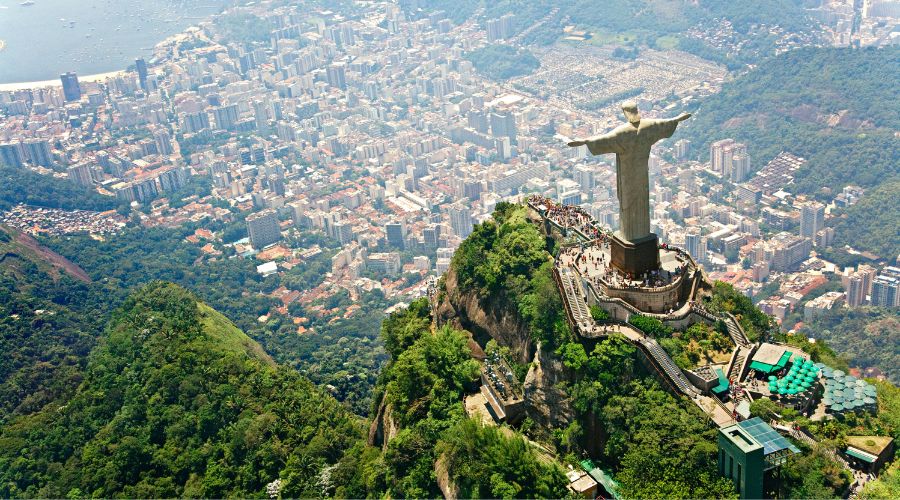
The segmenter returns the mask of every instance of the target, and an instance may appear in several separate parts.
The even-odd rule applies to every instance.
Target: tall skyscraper
[[[726,147],[734,144],[734,139],[724,139],[713,142],[710,146],[710,169],[715,172],[719,173],[723,173],[725,160],[724,153]]]
[[[48,166],[52,165],[52,157],[51,155],[48,141],[43,139],[34,138],[23,141],[23,146],[29,162],[33,165]]]
[[[170,136],[165,130],[157,130],[153,134],[158,153],[165,156],[172,155],[174,151],[173,148]]]
[[[441,234],[441,226],[437,224],[432,223],[427,226],[423,231],[423,237],[425,246],[429,248],[438,248]]]
[[[281,239],[281,234],[277,216],[274,210],[269,209],[251,215],[246,218],[251,246],[255,249],[259,250]]]
[[[705,262],[707,250],[706,239],[701,236],[701,231],[697,228],[691,228],[685,236],[685,250],[698,262]]]
[[[237,104],[231,104],[225,106],[214,108],[213,113],[215,119],[216,125],[219,129],[228,130],[233,128],[239,118],[238,108]]]
[[[750,171],[750,157],[745,153],[737,153],[732,158],[732,164],[730,180],[734,183],[739,183],[744,181],[749,177]]]
[[[402,250],[405,248],[405,242],[406,232],[405,225],[401,222],[390,222],[385,225],[386,238],[388,245]]]
[[[18,143],[8,142],[10,143],[0,143],[0,165],[5,165],[13,167],[20,167],[23,165],[24,161],[23,155],[21,147]]]
[[[872,287],[871,301],[872,305],[884,307],[895,307],[900,306],[900,280],[894,277],[881,275],[877,277],[873,282]]]
[[[182,131],[186,133],[193,133],[210,128],[210,123],[208,114],[204,111],[193,113],[187,113],[179,115],[180,124]]]
[[[346,78],[346,64],[339,62],[337,63],[333,63],[326,68],[326,78],[329,85],[342,89],[347,89]]]
[[[488,19],[486,25],[486,29],[487,41],[491,43],[502,39],[501,30],[501,23],[499,19]]]
[[[800,236],[814,239],[816,235],[824,226],[824,216],[825,206],[819,202],[811,201],[803,204],[801,207]]]
[[[88,161],[70,166],[67,170],[70,181],[80,186],[91,186],[93,182],[92,165]]]
[[[146,62],[143,58],[139,58],[135,60],[136,70],[138,74],[140,86],[145,92],[148,90],[147,86],[148,70]]]
[[[68,72],[60,75],[64,96],[66,101],[78,101],[81,97],[81,91],[77,75],[73,72]]]
[[[461,201],[450,206],[448,210],[450,217],[451,226],[455,234],[461,238],[465,238],[471,234],[473,230],[473,226],[470,209]]]
[[[675,154],[676,158],[680,160],[686,160],[690,152],[691,141],[685,139],[681,139],[674,144]]]
[[[517,131],[515,117],[511,112],[495,112],[490,114],[490,124],[491,134],[496,137],[508,137],[513,144],[516,144]]]
[[[866,299],[865,289],[866,287],[863,276],[855,274],[848,277],[845,289],[846,301],[849,308],[858,307],[864,303]]]

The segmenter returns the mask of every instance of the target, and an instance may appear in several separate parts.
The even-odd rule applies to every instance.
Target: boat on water
[[[32,0],[26,0],[22,2],[19,4],[22,6],[30,6],[35,4],[36,3]]]

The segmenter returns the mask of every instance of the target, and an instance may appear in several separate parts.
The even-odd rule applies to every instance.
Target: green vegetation
[[[678,366],[684,369],[693,369],[700,365],[718,362],[727,362],[734,346],[724,324],[720,322],[715,327],[702,323],[697,323],[682,331],[673,332],[672,337],[659,340],[660,345],[668,352]]]
[[[221,31],[223,38],[230,41],[245,44],[267,42],[274,26],[270,21],[248,13],[242,12],[233,12],[227,15],[218,17],[216,21],[217,28]]]
[[[663,391],[654,380],[636,371],[635,350],[622,336],[612,336],[597,343],[590,356],[586,355],[580,344],[572,343],[565,347],[562,357],[567,366],[579,374],[569,390],[573,400],[573,406],[583,418],[596,418],[602,430],[599,434],[606,437],[601,458],[604,464],[616,471],[615,476],[621,487],[619,493],[628,498],[658,498],[662,497],[693,498],[728,498],[736,496],[731,484],[718,476],[715,463],[715,430],[707,427],[697,409]],[[570,436],[570,449],[574,444],[571,440],[581,439],[594,440],[597,436]]]
[[[714,327],[703,323],[697,323],[682,331],[676,331],[654,318],[640,315],[632,315],[629,320],[631,324],[645,333],[657,339],[660,345],[681,369],[694,369],[704,360],[704,364],[715,362],[722,362],[723,358],[727,358],[733,345],[724,323],[720,322]]]
[[[520,436],[509,433],[507,429],[481,425],[477,420],[463,419],[446,433],[437,450],[443,456],[452,480],[459,489],[459,498],[549,498],[560,497],[564,492],[564,486],[567,482],[562,469],[548,458],[538,456],[535,447]]]
[[[883,471],[876,481],[867,482],[860,494],[860,498],[866,500],[870,500],[892,498],[896,498],[900,497],[900,461],[895,461]]]
[[[438,462],[447,473],[447,478],[459,489],[461,497],[479,497],[512,498],[540,496],[557,498],[564,494],[565,478],[557,465],[540,460],[534,448],[520,437],[509,435],[495,428],[487,428],[467,418],[461,402],[463,395],[472,390],[479,374],[478,363],[471,358],[467,334],[445,326],[432,332],[427,300],[421,299],[412,303],[409,308],[392,314],[383,324],[382,336],[393,357],[380,376],[379,388],[400,429],[383,454],[368,456],[366,490],[355,491],[355,496],[426,497],[437,497],[441,495],[435,470]]]
[[[895,383],[900,382],[900,354],[895,347],[900,344],[900,312],[896,309],[887,309],[867,307],[851,309],[842,308],[831,311],[805,324],[800,333],[804,336],[809,336],[824,340],[845,355],[849,364],[863,368],[876,367],[882,370],[887,378]]]
[[[105,310],[102,295],[96,294],[91,285],[77,280],[55,268],[31,250],[16,241],[0,226],[0,340],[0,417],[0,428],[11,417],[33,413],[52,401],[70,396],[79,382],[86,358],[103,327],[100,312]]]
[[[728,283],[718,281],[714,283],[712,296],[704,299],[705,307],[717,314],[730,313],[737,319],[750,341],[755,342],[765,338],[773,332],[779,331],[777,325],[772,318],[755,307],[750,299],[736,290]]]
[[[494,219],[475,226],[473,233],[463,242],[453,256],[452,267],[457,276],[459,289],[463,291],[476,291],[482,296],[509,304],[518,311],[525,323],[529,326],[532,337],[554,347],[570,334],[564,319],[562,302],[552,275],[552,263],[547,248],[548,243],[535,226],[525,220],[525,207],[501,202],[493,214]]]
[[[662,338],[671,337],[673,330],[665,325],[660,320],[650,317],[636,314],[631,316],[628,322],[648,335],[657,338]]]
[[[366,415],[371,408],[371,394],[380,368],[386,359],[379,337],[379,322],[388,303],[380,291],[362,295],[358,303],[361,309],[349,318],[343,318],[343,310],[337,318],[305,311],[299,304],[291,304],[290,312],[296,316],[309,318],[307,328],[315,329],[315,334],[299,335],[291,318],[273,313],[265,323],[258,323],[257,318],[270,312],[277,302],[259,292],[268,293],[282,285],[300,291],[318,284],[331,266],[326,252],[294,268],[282,277],[275,275],[263,279],[255,270],[256,261],[244,259],[210,259],[195,245],[187,243],[184,239],[195,231],[196,226],[188,225],[178,228],[132,228],[99,242],[83,235],[46,240],[47,245],[83,268],[96,282],[97,292],[104,302],[101,312],[119,306],[128,292],[154,279],[166,280],[190,288],[205,302],[224,314],[261,345],[278,362],[294,368],[317,384],[331,387],[332,394],[359,415]],[[213,223],[208,229],[216,230],[220,228]],[[246,228],[243,224],[228,226]]]
[[[0,211],[6,210],[17,204],[24,204],[48,208],[104,211],[116,208],[117,202],[114,198],[101,195],[94,191],[84,187],[78,186],[67,180],[39,174],[29,169],[0,165]]]
[[[900,199],[900,178],[897,174],[897,167],[894,165],[894,176],[864,194],[860,201],[840,214],[835,225],[835,247],[842,247],[846,245],[862,250],[868,250],[885,259],[893,259],[900,254],[900,237],[897,230],[900,225],[900,209],[895,201]]]
[[[830,457],[822,446],[805,449],[802,454],[794,454],[781,468],[782,486],[781,492],[784,498],[831,498],[840,497],[852,481],[851,473]]]
[[[862,198],[866,204],[848,210],[847,218],[838,223],[837,241],[890,258],[900,253],[900,243],[895,230],[899,218],[896,203],[884,203],[897,198],[899,173],[895,156],[895,131],[900,128],[900,111],[892,104],[897,99],[893,76],[900,47],[878,49],[807,48],[789,51],[762,63],[757,68],[725,85],[721,92],[705,100],[684,132],[704,157],[711,142],[728,137],[747,144],[754,160],[754,168],[760,168],[781,151],[787,151],[807,159],[808,163],[800,170],[790,191],[830,198],[822,188],[828,188],[833,196],[849,183],[872,190]],[[865,201],[870,194],[874,200]]]
[[[610,319],[609,313],[598,306],[592,304],[589,308],[591,315],[595,322],[601,322],[606,321]]]
[[[489,45],[468,53],[464,56],[474,64],[474,68],[492,80],[506,80],[519,76],[530,74],[540,67],[540,62],[531,52],[525,49],[517,49],[507,45]]]
[[[83,380],[74,396],[63,405],[50,405],[38,413],[12,421],[0,434],[0,495],[36,497],[174,497],[178,496],[245,497],[264,495],[266,483],[281,478],[284,497],[321,496],[335,487],[320,481],[322,470],[333,464],[362,436],[362,428],[336,401],[323,394],[292,370],[276,367],[256,349],[246,350],[251,341],[215,311],[198,305],[196,297],[174,285],[155,281],[130,296],[112,317],[101,343],[91,354]],[[211,329],[225,325],[225,332]]]

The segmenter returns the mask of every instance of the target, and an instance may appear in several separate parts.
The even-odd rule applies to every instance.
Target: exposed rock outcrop
[[[538,427],[544,430],[555,428],[565,428],[576,418],[567,395],[559,387],[560,383],[569,380],[566,369],[559,358],[552,352],[548,352],[539,345],[535,353],[534,360],[524,382],[526,409],[527,416],[536,423]]]
[[[508,347],[518,363],[531,363],[524,383],[525,397],[525,409],[527,416],[533,420],[541,432],[548,434],[552,428],[564,428],[574,420],[575,416],[567,396],[559,387],[560,383],[566,381],[568,375],[565,368],[554,352],[541,349],[530,336],[528,328],[510,301],[503,295],[489,299],[472,292],[463,293],[458,289],[456,272],[451,268],[445,276],[445,288],[438,296],[434,312],[437,325],[448,323],[455,327],[471,332],[480,345],[484,346],[491,338],[503,346]]]
[[[377,412],[370,427],[368,438],[368,446],[378,446],[385,450],[390,440],[396,436],[398,429],[392,414],[392,407],[386,402],[386,396],[382,396]]]
[[[527,326],[523,323],[518,313],[503,294],[489,300],[475,292],[462,292],[458,289],[456,272],[452,268],[445,274],[445,288],[438,296],[438,302],[434,310],[437,325],[449,324],[454,327],[471,332],[478,343],[483,347],[492,338],[502,345],[509,347],[519,363],[529,363],[534,355],[534,343],[529,334]]]

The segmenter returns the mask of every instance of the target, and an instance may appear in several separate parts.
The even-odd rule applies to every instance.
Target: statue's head
[[[639,123],[641,119],[636,102],[632,101],[627,101],[622,103],[621,107],[628,121],[636,126]]]

